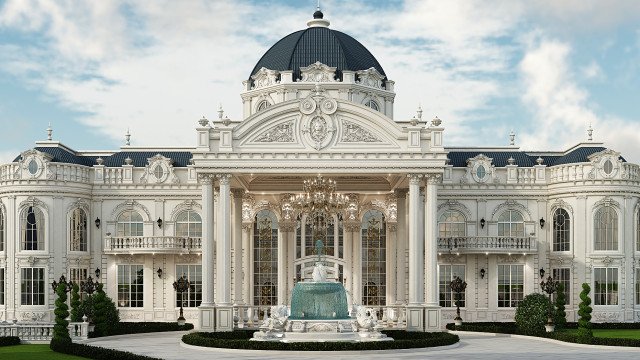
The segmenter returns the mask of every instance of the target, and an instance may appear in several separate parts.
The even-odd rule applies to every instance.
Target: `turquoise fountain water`
[[[316,253],[318,258],[314,270],[313,281],[305,281],[296,283],[292,293],[290,319],[295,320],[329,320],[350,319],[348,311],[347,297],[345,289],[342,283],[336,282],[328,282],[326,279],[326,272],[323,261],[324,247],[321,240],[316,240]]]

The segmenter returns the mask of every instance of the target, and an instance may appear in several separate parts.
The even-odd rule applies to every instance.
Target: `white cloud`
[[[592,61],[592,62],[585,66],[581,68],[582,75],[587,79],[602,79],[604,76],[602,69],[598,63],[594,61]]]
[[[586,130],[590,123],[596,129],[594,140],[604,141],[606,146],[616,149],[634,161],[639,160],[634,149],[636,144],[640,141],[640,135],[637,131],[637,125],[632,121],[605,115],[599,115],[588,105],[591,100],[587,91],[577,85],[571,67],[570,59],[571,47],[566,43],[544,37],[533,40],[529,45],[529,49],[519,65],[525,89],[522,99],[530,108],[534,114],[534,123],[532,131],[520,137],[522,146],[529,149],[566,148],[576,143],[576,139],[586,140]]]

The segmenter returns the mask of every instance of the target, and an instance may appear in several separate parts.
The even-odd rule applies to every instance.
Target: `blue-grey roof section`
[[[316,62],[320,62],[331,67],[336,67],[337,78],[342,78],[342,70],[348,70],[352,71],[365,70],[373,67],[381,74],[386,76],[382,67],[373,55],[359,42],[347,34],[324,27],[312,27],[297,31],[286,36],[271,47],[262,57],[255,66],[250,75],[254,74],[263,67],[268,69],[281,71],[292,70],[294,80],[300,78],[300,67],[306,67]]]
[[[515,161],[515,165],[522,167],[531,167],[537,164],[538,156],[543,159],[542,165],[552,166],[576,163],[589,162],[588,157],[593,154],[605,150],[605,147],[597,146],[591,147],[579,147],[563,155],[536,155],[521,151],[490,151],[486,152],[480,151],[450,151],[448,155],[451,164],[455,167],[466,167],[467,160],[481,154],[493,159],[493,164],[497,167],[503,167],[508,165],[508,159],[512,157]],[[626,161],[622,156],[622,161]]]
[[[102,156],[103,164],[108,167],[119,167],[125,164],[125,159],[130,158],[134,167],[143,167],[148,165],[148,159],[153,157],[158,154],[173,160],[173,167],[185,167],[189,164],[193,154],[187,151],[121,151],[108,156]],[[78,155],[60,147],[36,147],[33,149],[49,154],[53,157],[52,161],[55,162],[91,166],[96,165],[97,156],[86,156]],[[21,154],[14,161],[20,161]]]

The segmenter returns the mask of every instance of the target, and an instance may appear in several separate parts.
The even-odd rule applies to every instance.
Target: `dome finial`
[[[320,0],[317,1],[317,6],[316,10],[313,14],[313,19],[308,21],[307,24],[310,27],[327,27],[331,24],[330,23],[329,21],[324,19],[324,15],[321,10],[320,4]]]

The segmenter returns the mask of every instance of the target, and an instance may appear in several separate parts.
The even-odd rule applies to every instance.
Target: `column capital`
[[[436,185],[442,183],[442,174],[426,174],[425,177],[426,183],[429,185]]]
[[[198,176],[198,182],[201,184],[206,185],[212,185],[215,179],[215,174],[207,173],[199,173]]]
[[[220,186],[221,185],[229,185],[231,177],[231,174],[217,174],[216,177],[218,178]]]
[[[244,189],[236,188],[232,189],[231,188],[231,193],[234,199],[242,199],[245,193]]]
[[[344,223],[344,225],[345,229],[350,232],[355,232],[360,230],[361,226],[360,222],[350,221],[348,221]]]
[[[408,189],[395,189],[394,191],[396,198],[401,199],[405,199],[408,192]]]
[[[390,232],[395,233],[397,230],[397,222],[388,222],[387,224],[387,228],[388,228]]]
[[[421,178],[424,176],[421,174],[409,174],[406,176],[410,179],[409,180],[410,185],[420,185]]]
[[[279,229],[280,231],[287,232],[291,232],[295,230],[296,228],[297,223],[294,221],[281,221],[278,223]]]
[[[253,227],[253,223],[247,222],[243,223],[242,224],[242,230],[247,233],[250,233]]]

